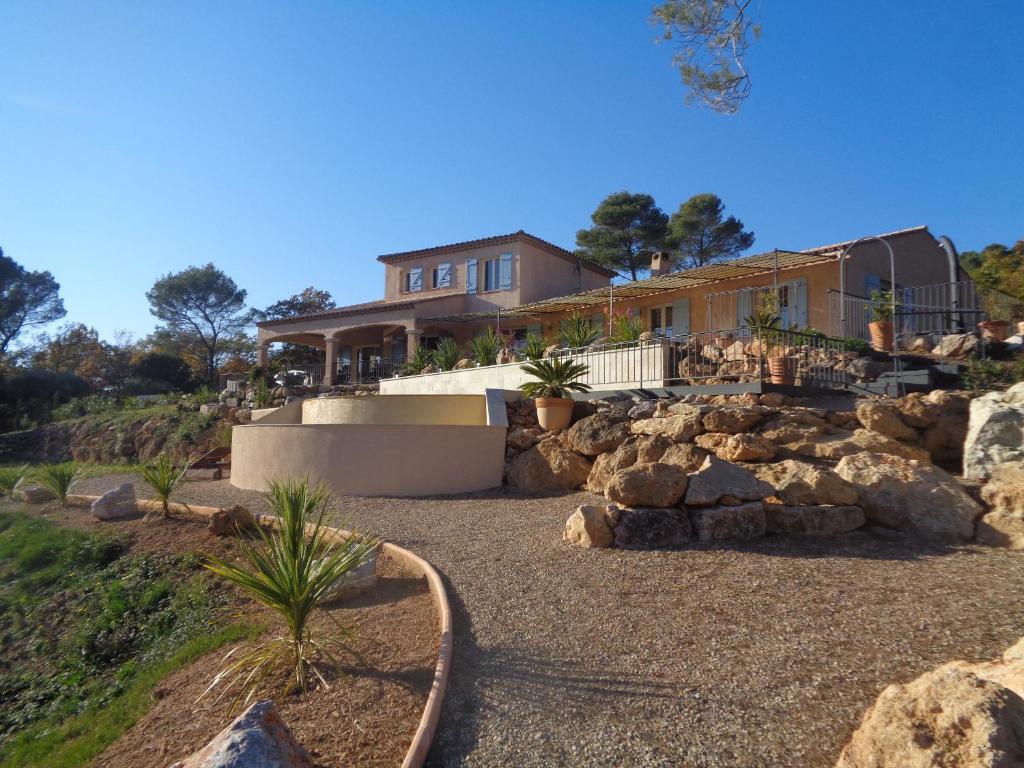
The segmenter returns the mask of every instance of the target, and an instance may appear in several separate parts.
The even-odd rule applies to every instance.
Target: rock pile
[[[936,391],[899,398],[860,399],[850,410],[815,409],[778,393],[706,396],[637,401],[624,397],[579,404],[573,425],[557,436],[538,429],[530,401],[509,404],[506,476],[509,484],[529,492],[557,492],[584,488],[607,498],[615,512],[576,512],[567,527],[566,539],[587,546],[636,546],[640,541],[682,543],[778,533],[835,534],[870,524],[888,527],[925,540],[968,541],[978,532],[986,543],[1002,542],[1002,546],[1024,546],[1024,514],[1020,476],[1013,474],[982,493],[992,509],[979,527],[985,508],[965,492],[960,482],[932,461],[957,469],[968,421],[969,395],[961,392]]]

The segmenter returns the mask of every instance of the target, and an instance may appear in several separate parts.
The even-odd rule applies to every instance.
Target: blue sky
[[[750,53],[754,93],[734,117],[684,105],[684,91],[670,63],[671,49],[648,23],[651,2],[140,3],[7,1],[0,10],[0,248],[31,269],[50,269],[61,283],[69,319],[93,325],[106,337],[121,328],[145,335],[155,324],[143,294],[160,274],[211,261],[231,275],[259,308],[314,284],[346,304],[380,297],[383,279],[375,255],[524,229],[568,248],[602,196],[621,189],[652,194],[668,213],[693,193],[713,191],[758,235],[755,249],[802,248],[924,223],[965,250],[1024,237],[1024,66],[1016,40],[1024,22],[1024,2],[828,2],[760,0],[763,36]]]

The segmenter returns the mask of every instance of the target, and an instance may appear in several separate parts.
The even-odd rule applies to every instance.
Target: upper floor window
[[[406,270],[404,277],[404,292],[412,292],[421,291],[423,288],[423,270],[420,266]]]
[[[432,288],[439,288],[450,287],[452,283],[452,263],[441,263],[432,269]]]
[[[483,260],[483,291],[509,290],[512,288],[512,265],[513,257],[511,253],[501,254],[498,258]]]

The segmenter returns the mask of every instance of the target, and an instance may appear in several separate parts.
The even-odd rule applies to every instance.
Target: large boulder
[[[377,571],[377,562],[380,550],[378,548],[360,565],[343,575],[332,584],[325,593],[323,598],[324,602],[341,601],[350,599],[373,589],[378,582]]]
[[[541,430],[534,428],[514,427],[509,430],[506,440],[507,445],[517,450],[526,450],[536,443],[539,437],[542,433]]]
[[[900,420],[909,426],[919,428],[926,428],[931,426],[937,421],[941,411],[937,405],[925,399],[925,395],[921,393],[910,393],[905,396],[894,401],[892,405],[898,411]]]
[[[679,466],[655,462],[636,465],[616,472],[606,486],[605,494],[608,499],[627,507],[641,507],[664,508],[676,506],[683,497],[686,491],[688,478],[685,470]]]
[[[702,421],[703,427],[706,432],[722,432],[732,434],[737,434],[749,431],[762,421],[763,415],[759,412],[751,409],[733,408],[717,408],[704,415]]]
[[[510,484],[527,492],[545,492],[571,490],[578,488],[586,482],[592,468],[591,462],[573,451],[560,436],[547,438],[515,457],[508,467],[508,479]]]
[[[567,521],[563,534],[563,539],[572,544],[586,548],[605,548],[611,546],[614,540],[613,529],[619,519],[619,509],[614,505],[603,506],[593,505],[580,505]]]
[[[684,498],[686,506],[711,506],[716,504],[724,497],[745,501],[755,501],[771,496],[774,492],[772,486],[760,480],[749,470],[713,456],[708,456],[698,471],[690,475],[687,490]]]
[[[660,456],[657,460],[663,463],[681,467],[688,473],[699,471],[709,453],[693,443],[680,443],[670,445]]]
[[[761,465],[753,470],[758,478],[774,487],[776,496],[786,505],[852,505],[858,502],[858,494],[856,488],[829,468],[791,459],[787,459],[778,463]]]
[[[703,431],[700,413],[673,415],[661,418],[642,419],[631,424],[631,430],[633,434],[642,435],[661,435],[675,442],[689,442]]]
[[[863,452],[842,458],[836,468],[836,473],[856,487],[867,518],[884,526],[901,530],[929,540],[968,540],[973,537],[975,522],[982,512],[980,505],[969,496],[952,476],[932,464],[894,456]]]
[[[913,441],[917,439],[917,432],[901,420],[899,412],[893,405],[876,400],[860,400],[856,406],[856,415],[861,424],[869,430],[903,441]]]
[[[651,509],[623,509],[619,511],[619,519],[614,531],[614,545],[619,548],[628,549],[666,549],[677,548],[685,545],[691,540],[691,528],[687,513],[683,510],[672,508],[655,508]]]
[[[1007,768],[1024,764],[1024,662],[1010,649],[999,662],[975,664],[959,661],[948,663],[904,685],[891,685],[881,693],[840,755],[836,768]]]
[[[245,506],[236,505],[229,508],[217,509],[210,517],[208,523],[209,532],[217,536],[234,536],[255,529],[257,525],[255,518]]]
[[[965,358],[977,350],[979,342],[978,337],[970,333],[963,334],[955,334],[943,336],[940,341],[933,350],[934,354],[941,357],[955,358],[960,359]]]
[[[614,451],[602,454],[596,457],[587,481],[587,490],[603,495],[608,483],[616,472],[636,464],[638,460],[638,450],[636,444],[625,443]]]
[[[968,428],[964,449],[964,475],[972,479],[983,479],[989,477],[996,466],[1002,463],[1024,461],[1024,381],[1003,392],[992,392],[971,401]]]
[[[308,753],[296,740],[271,701],[257,701],[243,712],[204,747],[184,760],[175,763],[169,768],[312,768],[313,763]]]
[[[1024,463],[1003,464],[995,469],[989,482],[982,488],[981,494],[990,511],[977,524],[976,540],[980,543],[1019,550],[1024,549]]]
[[[757,538],[765,535],[767,528],[767,522],[764,505],[760,500],[732,506],[721,506],[690,509],[690,517],[695,537],[701,541]]]
[[[574,450],[583,455],[592,457],[617,449],[630,435],[630,426],[627,420],[614,411],[606,411],[580,419],[566,433],[567,440]]]
[[[106,492],[92,503],[90,509],[91,514],[98,520],[104,520],[120,518],[133,514],[137,511],[135,490],[133,483],[127,482],[117,488]]]
[[[636,439],[635,444],[637,451],[637,463],[647,463],[659,461],[667,450],[674,445],[673,441],[662,435],[645,435]]]
[[[837,460],[850,455],[863,452],[886,454],[923,461],[929,461],[930,457],[927,451],[921,448],[904,444],[891,437],[865,429],[858,429],[853,432],[838,431],[834,434],[822,435],[807,441],[801,441],[787,446],[795,453],[814,458]]]
[[[851,531],[864,525],[866,519],[861,507],[848,505],[838,506],[815,505],[799,506],[792,506],[765,504],[765,510],[767,522],[767,530],[772,533],[793,534],[830,535]]]
[[[22,484],[13,492],[13,498],[17,501],[32,505],[44,504],[55,499],[55,495],[49,490],[37,485],[28,485]]]
[[[774,443],[758,435],[746,434],[731,434],[715,449],[715,454],[721,459],[732,462],[762,462],[769,461],[775,456],[776,448]]]

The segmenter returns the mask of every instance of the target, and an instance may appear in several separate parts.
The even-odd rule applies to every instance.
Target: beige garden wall
[[[454,425],[487,425],[486,400],[478,394],[458,394],[442,396],[422,394],[403,394],[369,397],[314,398],[302,402],[302,424],[309,424]]]

